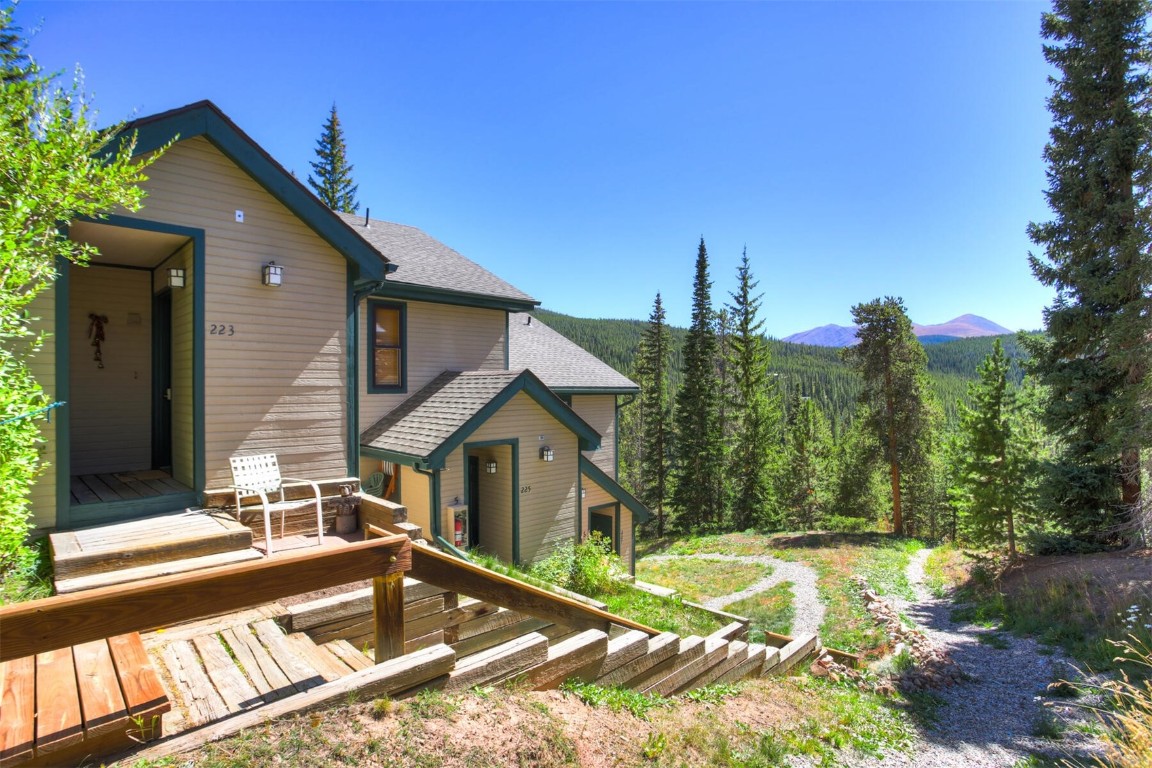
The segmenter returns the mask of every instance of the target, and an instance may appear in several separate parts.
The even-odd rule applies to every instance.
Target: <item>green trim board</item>
[[[57,266],[58,277],[54,284],[56,289],[54,321],[55,348],[54,375],[54,396],[57,401],[65,402],[69,405],[59,409],[55,422],[56,454],[55,458],[56,476],[56,486],[55,525],[57,529],[72,527],[70,483],[71,471],[70,335],[66,332],[69,326],[71,282],[70,274],[71,264],[64,260],[59,260]]]
[[[519,438],[509,438],[463,443],[463,462],[465,469],[464,476],[463,497],[466,501],[470,496],[469,479],[467,470],[468,462],[472,450],[488,447],[507,446],[511,447],[511,491],[512,507],[511,512],[512,522],[512,556],[514,564],[520,565],[520,519],[519,478],[520,468],[519,453],[520,443]]]
[[[201,101],[183,107],[127,123],[119,133],[124,139],[135,133],[134,155],[153,152],[173,142],[203,136],[335,249],[358,266],[363,276],[381,279],[395,268],[390,263],[286,170],[210,101]]]
[[[579,466],[580,472],[588,477],[631,511],[635,520],[646,523],[651,517],[651,511],[640,501],[586,457],[581,455],[579,459]]]
[[[369,328],[366,338],[366,388],[369,394],[407,394],[408,357],[407,352],[407,303],[369,298],[366,302],[366,318]],[[400,370],[399,385],[381,385],[376,382],[375,355],[376,339],[374,330],[375,320],[375,313],[377,309],[397,310],[399,326],[399,366]]]
[[[612,530],[611,534],[613,550],[619,556],[621,543],[620,506],[620,502],[610,502],[612,503],[602,504],[589,508],[589,529],[590,533],[594,530],[591,523],[593,514],[611,518],[612,524]]]
[[[520,300],[496,297],[490,295],[461,292],[402,283],[391,280],[384,283],[372,296],[385,299],[398,299],[486,309],[497,309],[512,312],[525,312],[536,308],[539,303],[534,300]]]
[[[359,326],[358,304],[356,298],[356,269],[349,262],[346,266],[346,322],[345,355],[346,447],[348,475],[352,477],[360,477],[359,460],[359,393],[358,384]]]
[[[165,503],[185,506],[198,503],[206,483],[205,448],[205,340],[204,325],[206,314],[206,241],[205,230],[117,214],[109,214],[98,218],[80,217],[76,220],[118,227],[185,236],[192,242],[193,311],[192,324],[193,358],[192,362],[193,474],[194,488],[191,501],[171,496],[156,497]],[[70,409],[64,408],[57,421],[57,496],[56,527],[62,529],[98,522],[92,515],[103,514],[105,520],[123,519],[121,515],[149,514],[158,511],[135,499],[98,505],[85,505],[82,512],[71,504],[70,490],[71,466]],[[59,328],[68,329],[69,320],[70,270],[80,268],[65,262],[59,270],[56,316],[57,336],[56,359],[57,399],[66,401],[70,396],[70,345],[67,333],[59,333]]]

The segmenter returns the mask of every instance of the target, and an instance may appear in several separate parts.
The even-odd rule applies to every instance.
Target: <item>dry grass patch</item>
[[[771,575],[771,568],[764,565],[697,558],[668,560],[640,560],[636,566],[636,575],[638,579],[675,589],[687,600],[697,602],[738,592]]]

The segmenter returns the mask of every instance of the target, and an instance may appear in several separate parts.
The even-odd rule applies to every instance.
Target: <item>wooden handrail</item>
[[[406,535],[391,535],[335,549],[284,554],[263,560],[119,585],[0,607],[0,662],[85,642],[256,606],[298,593],[407,572],[411,567],[412,544]]]
[[[412,569],[409,575],[419,580],[532,616],[581,630],[592,629],[608,630],[610,624],[615,624],[654,636],[661,633],[657,630],[572,599],[489,570],[428,547],[418,546],[412,549]]]

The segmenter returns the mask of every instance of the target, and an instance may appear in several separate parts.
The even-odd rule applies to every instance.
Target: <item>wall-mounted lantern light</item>
[[[581,488],[580,495],[581,499],[585,499],[586,497],[586,490],[585,488]]]
[[[496,459],[488,459],[485,464],[485,470],[487,474],[496,474],[498,466]]]
[[[277,287],[281,285],[284,269],[284,267],[276,265],[273,260],[262,266],[262,281],[264,285]]]
[[[543,446],[540,451],[540,459],[546,462],[550,462],[554,461],[554,450],[547,446]]]
[[[168,268],[168,286],[171,288],[185,288],[185,270],[182,268]]]

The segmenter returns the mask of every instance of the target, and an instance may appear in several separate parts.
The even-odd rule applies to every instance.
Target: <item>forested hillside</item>
[[[772,358],[770,368],[783,390],[786,400],[795,391],[816,401],[837,430],[847,422],[853,412],[860,385],[857,377],[839,358],[839,349],[769,340]],[[977,366],[992,350],[995,338],[1000,338],[1012,364],[1011,377],[1017,383],[1023,377],[1019,362],[1025,355],[1013,334],[1000,337],[979,337],[925,345],[928,361],[928,371],[949,423],[955,420],[957,399],[966,398],[968,382],[977,379]],[[632,320],[578,318],[542,309],[532,312],[540,320],[626,375],[630,373],[646,321]],[[670,327],[673,350],[670,378],[673,390],[678,389],[681,364],[680,353],[687,329]]]

